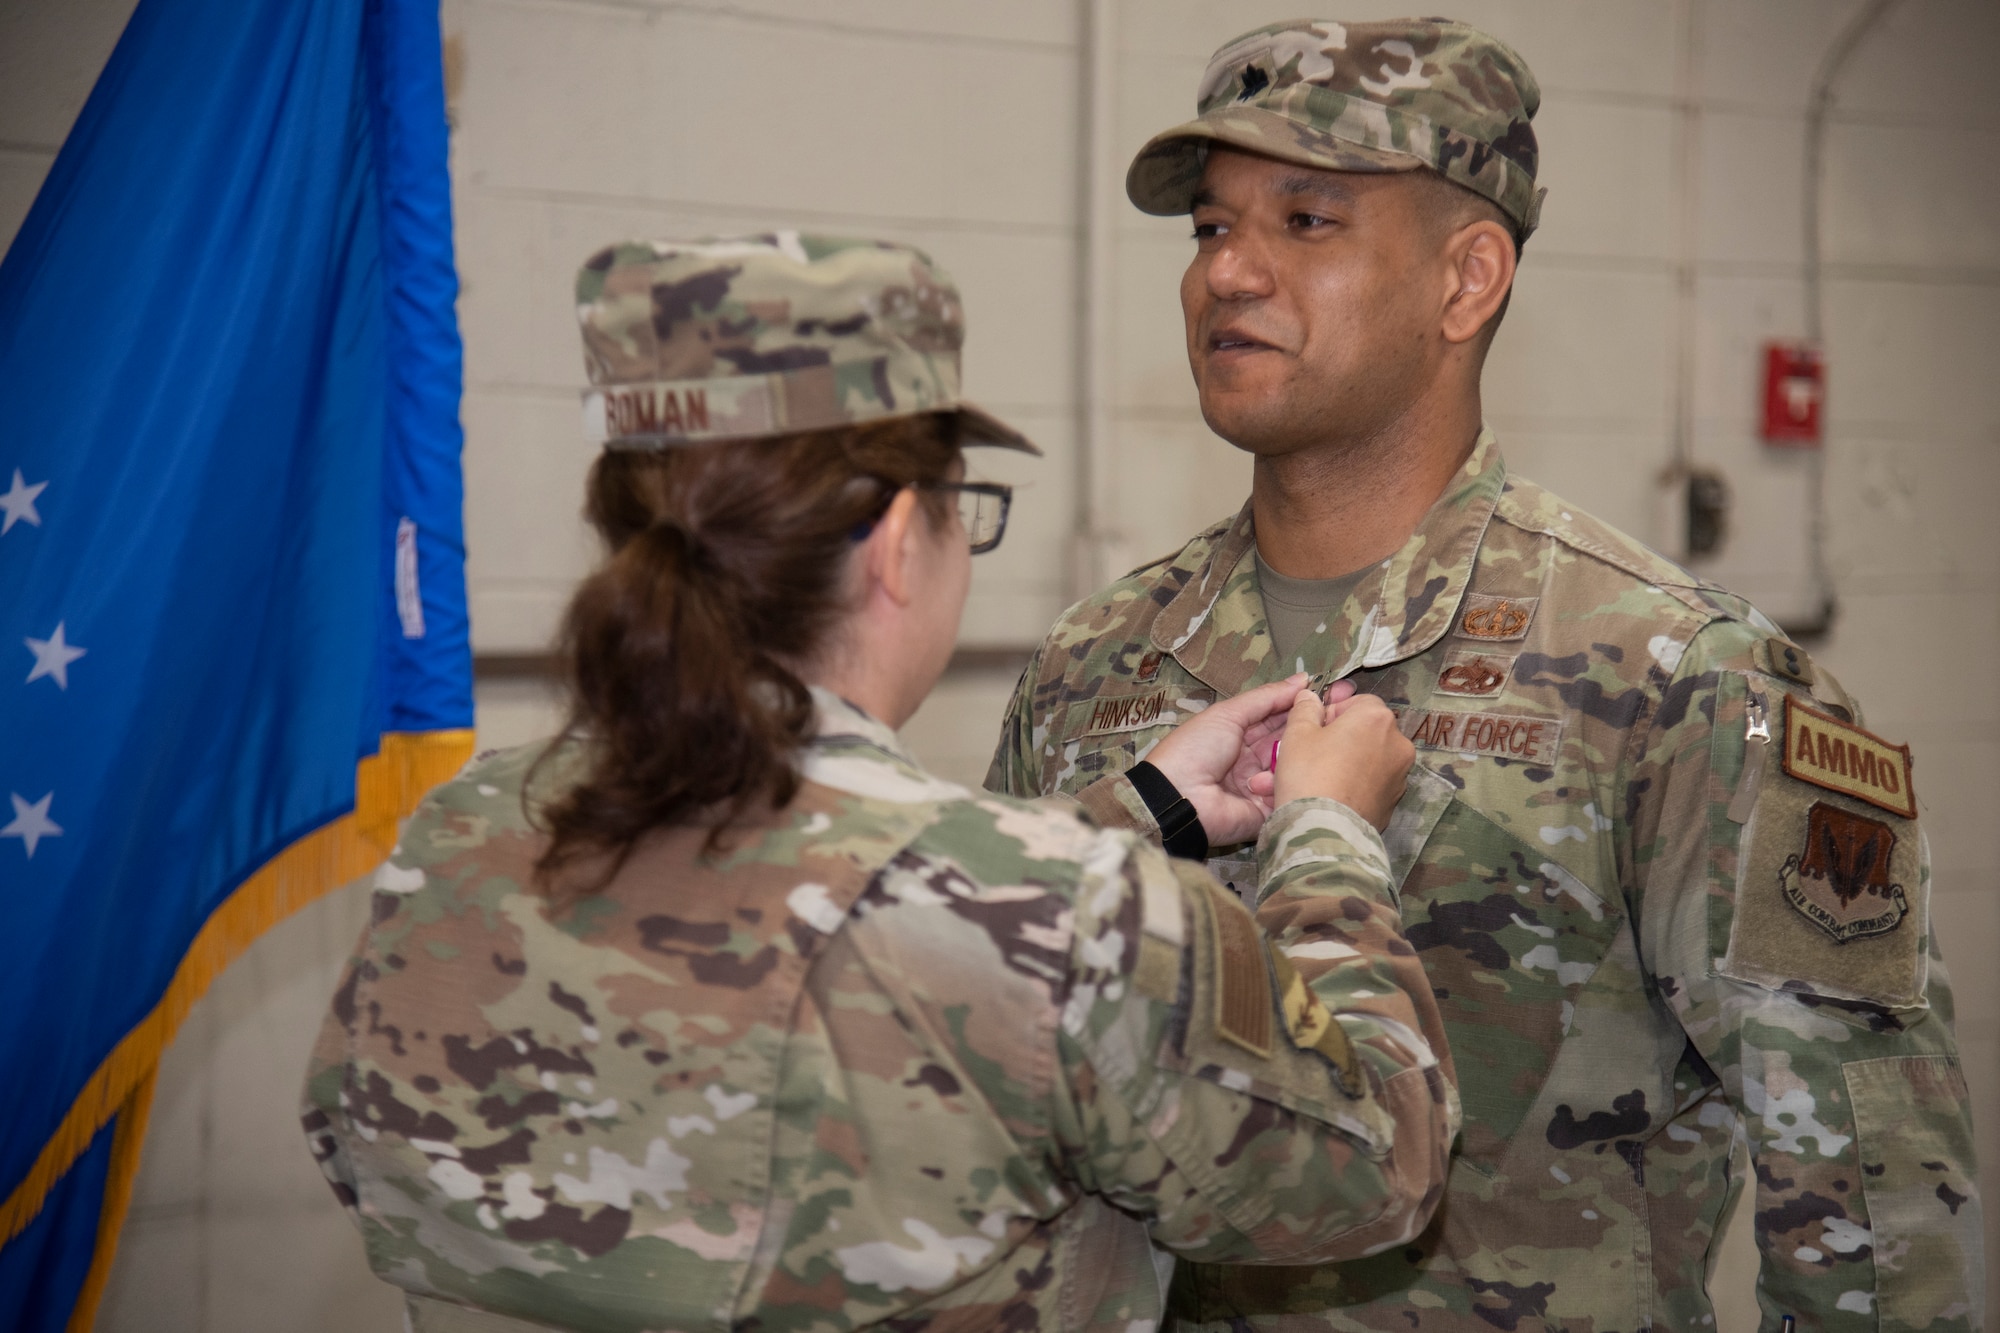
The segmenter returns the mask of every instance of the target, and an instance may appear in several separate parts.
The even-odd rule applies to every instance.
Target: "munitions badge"
[[[1499,656],[1476,650],[1459,649],[1450,653],[1438,679],[1437,689],[1440,694],[1463,696],[1486,696],[1499,692],[1507,678],[1514,659],[1510,656]]]

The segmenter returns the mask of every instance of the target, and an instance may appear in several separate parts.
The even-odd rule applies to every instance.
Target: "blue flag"
[[[136,1163],[153,1071],[176,1023],[228,959],[288,910],[363,872],[393,843],[395,820],[470,750],[471,696],[462,553],[458,344],[437,0],[142,0],[0,269],[0,847],[0,1013],[0,1327],[36,1331],[88,1324]]]

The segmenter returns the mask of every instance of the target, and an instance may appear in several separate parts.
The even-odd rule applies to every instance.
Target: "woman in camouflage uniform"
[[[1032,445],[957,397],[960,304],[947,278],[914,250],[790,235],[687,246],[616,246],[586,264],[578,289],[592,383],[586,406],[610,445],[592,471],[587,508],[611,555],[578,591],[566,624],[574,713],[557,742],[481,757],[423,804],[378,880],[377,909],[315,1050],[304,1114],[313,1148],[384,1278],[407,1289],[414,1329],[1150,1329],[1160,1317],[1169,1253],[1220,1263],[1302,1263],[1370,1254],[1417,1234],[1441,1191],[1458,1103],[1433,1054],[1439,1013],[1401,932],[1379,835],[1413,753],[1379,701],[1299,695],[1296,679],[1206,710],[1154,750],[1152,794],[1173,843],[1262,832],[1256,917],[1199,867],[1060,805],[988,796],[930,776],[895,738],[949,660],[975,552],[998,542],[1007,492],[962,482],[962,444]]]

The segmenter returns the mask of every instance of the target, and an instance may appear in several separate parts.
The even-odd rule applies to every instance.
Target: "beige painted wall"
[[[993,648],[1031,643],[1068,599],[1076,446],[1088,404],[1077,307],[1088,281],[1081,226],[1091,190],[1116,192],[1124,160],[1154,130],[1185,117],[1207,52],[1281,11],[1222,0],[1113,0],[1109,135],[1117,172],[1084,181],[1084,0],[444,0],[444,25],[462,53],[454,149],[467,362],[468,525],[476,641],[485,652],[537,651],[590,549],[573,516],[587,454],[576,429],[580,365],[568,292],[575,264],[605,239],[794,226],[885,235],[923,244],[961,280],[971,316],[968,390],[1039,437],[1049,458],[980,460],[1020,489],[1007,545],[980,561],[964,640]],[[1488,412],[1514,467],[1667,550],[1677,543],[1658,478],[1680,443],[1729,477],[1739,501],[1729,546],[1703,569],[1785,617],[1806,611],[1804,462],[1754,440],[1759,341],[1802,330],[1801,171],[1806,93],[1821,54],[1860,0],[1466,0],[1453,11],[1513,42],[1540,75],[1547,208],[1487,374]],[[1976,1094],[1988,1199],[2000,1196],[2000,853],[1980,831],[2000,755],[2000,541],[1988,516],[2000,500],[2000,188],[1982,153],[2000,121],[1986,61],[2000,35],[2000,8],[1980,0],[1905,0],[1863,47],[1841,83],[1829,140],[1825,302],[1830,364],[1829,543],[1844,614],[1816,655],[1865,698],[1877,728],[1915,744],[1937,872],[1936,918],[1957,982],[1965,1063]],[[289,1109],[306,1042],[359,918],[350,892],[281,926],[222,979],[169,1056],[139,1192],[101,1327],[120,1330],[391,1329],[396,1302],[372,1280],[296,1140]],[[1240,502],[1248,468],[1199,422],[1181,350],[1175,281],[1188,249],[1184,223],[1146,218],[1115,202],[1103,282],[1107,398],[1096,491],[1107,565],[1156,555]],[[0,0],[0,245],[11,237],[133,0]],[[907,731],[930,763],[960,779],[982,775],[1010,675],[987,667],[954,673]],[[551,726],[548,694],[534,683],[487,682],[478,699],[485,743],[529,739]],[[1739,1237],[1718,1283],[1725,1331],[1753,1326]],[[1339,17],[1380,17],[1406,6],[1357,2]]]

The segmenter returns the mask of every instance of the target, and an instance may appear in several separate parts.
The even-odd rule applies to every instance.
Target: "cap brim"
[[[961,428],[961,444],[965,446],[991,446],[1009,449],[1041,457],[1044,452],[1023,435],[980,408],[961,401],[955,410]]]
[[[1126,188],[1131,202],[1143,212],[1161,217],[1188,214],[1201,177],[1207,145],[1220,143],[1271,158],[1325,170],[1379,173],[1408,171],[1430,165],[1412,154],[1354,143],[1261,108],[1241,105],[1221,109],[1156,135],[1138,152],[1127,173]]]

